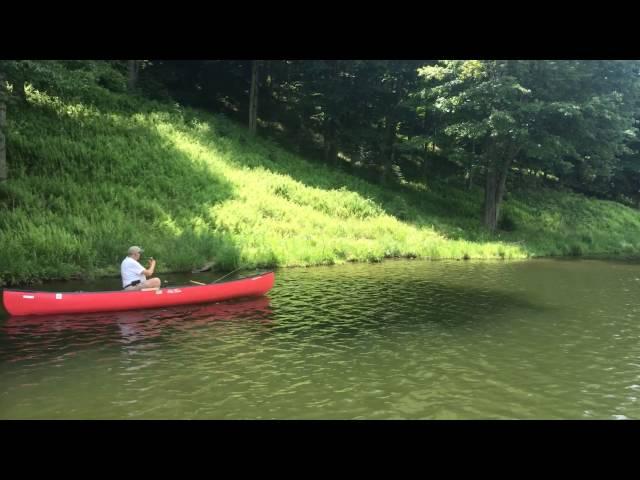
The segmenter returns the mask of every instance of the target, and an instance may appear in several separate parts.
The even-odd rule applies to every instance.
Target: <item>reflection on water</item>
[[[266,324],[270,322],[271,311],[268,297],[244,299],[212,304],[173,307],[169,309],[156,309],[86,314],[82,315],[57,315],[18,317],[9,317],[4,324],[4,333],[13,346],[2,353],[13,353],[18,356],[6,358],[10,361],[23,359],[25,354],[46,355],[68,347],[71,338],[77,347],[84,338],[89,346],[98,340],[102,343],[127,344],[142,342],[152,343],[154,339],[161,340],[163,334],[170,330],[186,332],[195,331],[206,326],[212,322],[229,322],[246,320],[256,324]]]
[[[173,307],[169,309],[155,309],[86,314],[82,315],[50,315],[44,316],[10,317],[4,322],[4,331],[8,338],[18,342],[23,339],[41,338],[45,341],[55,341],[57,335],[71,330],[75,334],[86,332],[91,336],[98,335],[127,343],[138,340],[148,339],[159,336],[166,328],[181,329],[190,329],[199,327],[213,321],[229,321],[249,318],[253,321],[268,321],[271,313],[268,296],[210,304]]]
[[[637,293],[640,288],[640,267],[636,264],[618,262],[541,260],[525,262],[435,262],[405,261],[277,271],[275,288],[265,297],[209,305],[87,315],[0,319],[0,418],[640,418],[640,352]]]

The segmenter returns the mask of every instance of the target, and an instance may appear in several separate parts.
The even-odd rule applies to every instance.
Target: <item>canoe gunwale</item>
[[[2,289],[2,291],[10,292],[31,293],[61,293],[65,295],[102,294],[127,293],[140,293],[142,290],[118,290],[96,291],[73,291],[67,292],[56,290],[47,291],[39,290],[13,289]],[[269,271],[262,273],[218,283],[214,282],[208,283],[204,285],[190,285],[164,286],[159,289],[171,289],[200,288],[209,287],[215,285],[229,284],[235,282],[244,281],[252,278],[259,277],[273,273],[273,271]]]

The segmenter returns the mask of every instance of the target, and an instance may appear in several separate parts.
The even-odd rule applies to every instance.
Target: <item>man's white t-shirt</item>
[[[146,279],[145,275],[143,274],[144,268],[139,262],[130,257],[126,257],[123,261],[121,265],[121,272],[122,282],[123,288],[127,286],[134,281],[139,280],[143,283]]]

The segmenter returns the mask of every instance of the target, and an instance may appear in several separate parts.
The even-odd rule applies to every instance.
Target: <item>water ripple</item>
[[[540,261],[526,262],[444,262],[394,261],[377,264],[278,271],[276,286],[266,297],[211,305],[122,313],[0,320],[0,418],[436,418],[640,418],[640,359],[636,265],[590,261]]]

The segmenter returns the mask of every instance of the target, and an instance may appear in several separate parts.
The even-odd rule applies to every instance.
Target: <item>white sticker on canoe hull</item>
[[[36,298],[32,295],[23,295],[23,298],[26,299],[33,299]]]
[[[56,293],[56,294],[55,298],[58,299],[62,299],[62,297],[63,297],[61,293]]]

